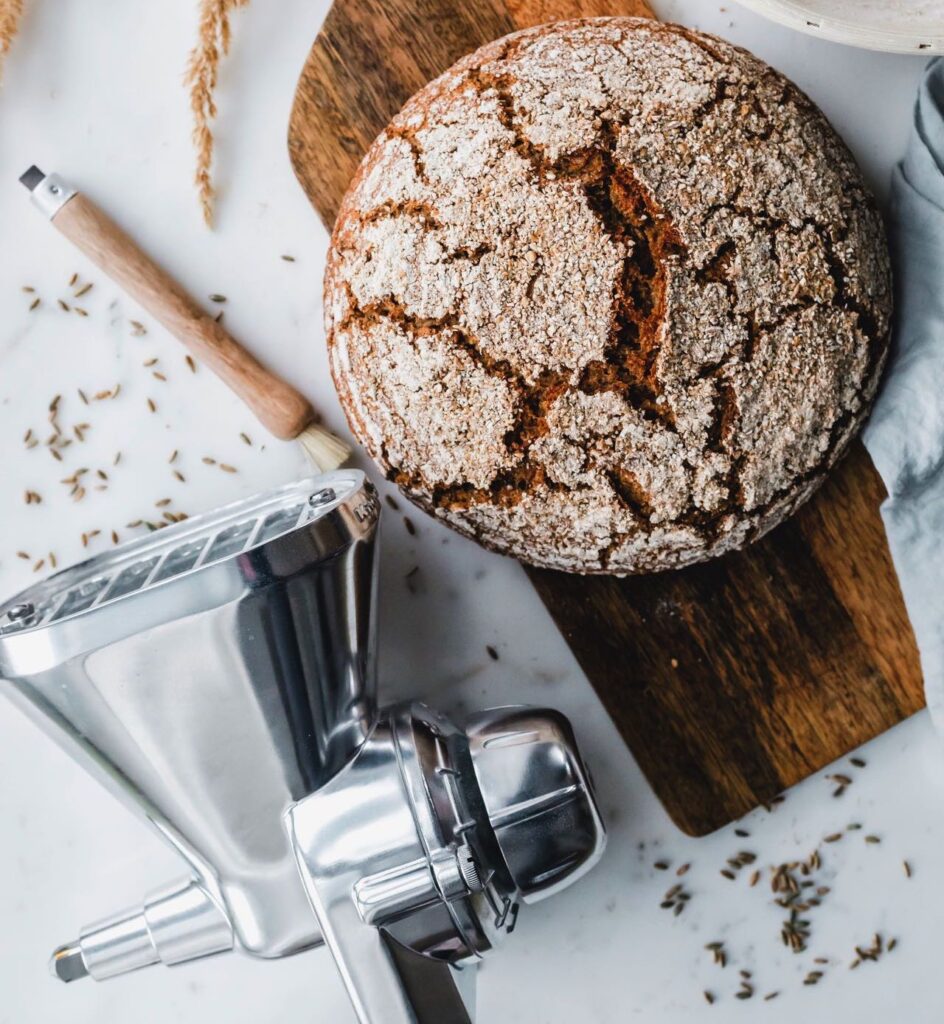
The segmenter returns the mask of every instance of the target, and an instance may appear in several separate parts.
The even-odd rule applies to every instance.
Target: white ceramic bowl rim
[[[823,9],[828,5],[822,0],[815,3],[808,0],[739,0],[743,5],[784,25],[834,41],[885,52],[933,54],[944,53],[944,3],[936,5],[941,13],[937,15],[922,15],[914,10],[909,16],[900,0],[889,0],[877,6],[888,8],[874,24],[865,23],[862,18],[856,18],[848,11],[852,5],[847,1],[833,5],[846,10],[831,14]]]

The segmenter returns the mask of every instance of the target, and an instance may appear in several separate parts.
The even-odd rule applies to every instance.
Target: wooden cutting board
[[[885,492],[863,448],[857,443],[813,501],[790,521],[746,551],[678,572],[624,579],[575,576],[528,568],[529,576],[654,789],[679,827],[694,836],[723,826],[923,707],[922,681],[916,648],[888,551],[878,509]],[[301,74],[289,131],[289,151],[298,179],[327,227],[331,227],[345,189],[368,146],[410,95],[464,54],[510,31],[562,17],[652,13],[640,0],[336,0]]]

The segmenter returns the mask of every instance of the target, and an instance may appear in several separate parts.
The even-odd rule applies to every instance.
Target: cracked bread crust
[[[413,97],[371,147],[345,197],[333,233],[325,282],[326,327],[333,375],[354,434],[410,499],[451,526],[487,546],[535,565],[574,572],[640,573],[678,567],[737,548],[772,528],[810,496],[859,427],[874,394],[887,351],[891,306],[889,261],[881,219],[848,151],[816,107],[787,79],[748,53],[712,36],[643,19],[605,18],[554,23],[508,36],[469,55]]]

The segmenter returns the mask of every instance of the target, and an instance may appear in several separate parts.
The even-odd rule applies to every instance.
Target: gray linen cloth
[[[889,229],[896,280],[896,327],[891,361],[878,400],[862,438],[890,495],[880,508],[892,555],[920,651],[928,703],[937,726],[944,729],[944,477],[944,57],[930,63],[918,93],[912,130],[905,158],[893,174]]]

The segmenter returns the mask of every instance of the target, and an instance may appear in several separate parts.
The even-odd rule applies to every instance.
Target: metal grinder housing
[[[289,485],[163,529],[60,572],[0,606],[0,686],[71,755],[162,834],[188,862],[190,875],[147,896],[142,903],[89,926],[53,954],[52,971],[64,980],[111,977],[152,963],[174,964],[234,948],[259,957],[280,957],[327,942],[360,1018],[366,1024],[472,1020],[472,966],[514,927],[519,906],[563,888],[589,869],[602,853],[605,831],[569,725],[556,711],[518,707],[483,712],[461,727],[418,703],[379,710],[376,701],[376,595],[379,500],[360,471],[342,471]]]

